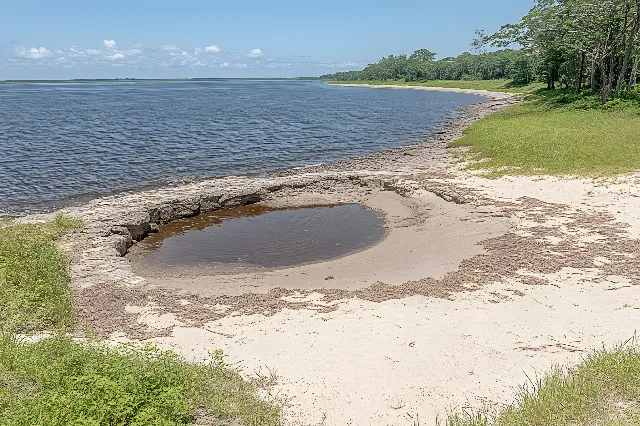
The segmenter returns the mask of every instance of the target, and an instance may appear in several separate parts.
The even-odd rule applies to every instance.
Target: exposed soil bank
[[[65,211],[86,221],[84,233],[73,235],[65,245],[73,258],[72,271],[79,327],[88,326],[100,335],[123,339],[151,338],[197,361],[210,350],[221,348],[250,375],[273,370],[280,377],[271,394],[284,401],[285,423],[292,425],[405,425],[418,415],[421,424],[428,425],[452,407],[512,402],[514,388],[557,362],[573,362],[593,346],[612,344],[632,336],[640,318],[636,308],[640,278],[640,176],[636,175],[605,185],[589,180],[520,177],[488,180],[462,170],[445,144],[461,136],[464,126],[517,100],[502,97],[465,109],[463,117],[447,122],[442,131],[418,146],[378,153],[357,160],[287,171],[264,179],[237,177],[211,180],[178,187],[98,200]],[[332,261],[261,273],[205,275],[189,273],[180,277],[140,275],[123,256],[131,245],[162,224],[203,212],[252,203],[281,208],[313,204],[360,203],[385,213],[389,229],[387,238],[370,249]]]

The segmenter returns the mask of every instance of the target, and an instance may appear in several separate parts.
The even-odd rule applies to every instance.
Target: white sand
[[[330,83],[333,85],[347,87],[360,87],[367,88],[390,89],[401,89],[429,91],[461,93],[473,94],[483,96],[492,99],[500,99],[513,96],[513,94],[502,92],[497,92],[484,90],[472,89],[449,88],[421,86],[401,85],[382,85],[360,84],[351,84],[347,83],[343,84],[337,83]]]
[[[476,291],[453,292],[451,300],[418,295],[376,303],[355,298],[332,302],[338,309],[322,314],[312,308],[325,305],[320,294],[298,295],[312,301],[310,309],[282,310],[272,315],[232,315],[195,327],[161,306],[127,306],[127,313],[138,316],[136,322],[170,332],[169,336],[152,339],[163,346],[172,347],[189,359],[199,360],[215,349],[223,349],[231,362],[243,367],[246,377],[270,369],[280,376],[270,395],[280,401],[285,397],[284,418],[285,425],[409,425],[418,415],[421,425],[433,425],[437,416],[468,405],[494,407],[512,402],[517,387],[558,364],[575,363],[595,346],[614,345],[633,336],[640,321],[639,288],[628,283],[637,278],[622,270],[617,276],[606,271],[617,254],[637,262],[638,252],[616,253],[604,250],[580,268],[565,268],[546,275],[523,270],[506,275]],[[552,247],[570,240],[576,255],[608,243],[595,213],[606,212],[630,227],[620,230],[628,239],[640,236],[640,174],[609,182],[578,179],[523,177],[488,180],[460,170],[444,147],[446,138],[421,147],[375,156],[357,164],[356,170],[330,168],[271,182],[277,184],[327,176],[313,187],[332,186],[331,201],[349,200],[351,189],[359,200],[398,215],[388,239],[368,250],[330,262],[293,268],[291,275],[280,271],[260,276],[224,277],[197,277],[178,286],[204,292],[206,287],[219,286],[210,292],[232,294],[238,284],[259,292],[278,286],[311,290],[326,286],[325,276],[335,275],[329,287],[353,290],[377,280],[392,284],[428,277],[438,277],[457,268],[464,259],[484,252],[478,244],[482,239],[501,234]],[[231,183],[240,187],[264,185],[266,181],[232,178],[116,199],[99,200],[82,209],[70,210],[89,221],[96,229],[88,246],[81,247],[74,269],[73,281],[78,288],[112,282],[135,287],[148,281],[134,273],[126,259],[114,256],[112,244],[116,236],[102,233],[99,223],[118,224],[113,217],[115,211],[137,208],[142,211],[181,194],[196,195]],[[402,219],[422,217],[414,210],[408,216],[394,195],[387,198],[364,184],[373,177],[409,191],[403,204],[442,205],[433,195],[440,187],[454,191],[473,190],[486,201],[451,206],[425,221],[402,226]],[[541,207],[515,207],[522,196],[569,206],[561,212],[537,215]],[[492,217],[486,205],[506,201],[507,218]],[[547,285],[528,285],[520,279],[528,274],[547,280]],[[364,187],[356,190],[341,180],[356,175]],[[468,219],[483,210],[488,217]],[[551,248],[546,254],[551,262],[556,255]],[[417,90],[441,90],[436,88],[410,87]]]
[[[547,371],[555,364],[577,363],[591,348],[615,344],[633,336],[640,321],[640,292],[622,276],[601,277],[595,262],[593,269],[565,269],[547,277],[552,285],[526,286],[508,280],[485,287],[481,292],[457,293],[453,301],[419,296],[377,303],[352,299],[342,303],[336,311],[322,314],[307,310],[286,310],[267,317],[260,315],[227,317],[198,328],[176,327],[170,337],[153,339],[164,346],[173,348],[191,359],[202,359],[209,350],[220,348],[251,377],[257,371],[274,370],[280,378],[271,395],[286,396],[289,402],[285,409],[285,424],[364,425],[407,425],[418,415],[422,425],[430,425],[451,409],[459,409],[468,405],[495,407],[512,401],[518,386]],[[637,236],[640,231],[640,199],[635,178],[608,187],[586,180],[539,178],[505,178],[494,181],[460,175],[461,181],[499,199],[515,199],[525,194],[553,202],[608,211],[632,226],[628,231]],[[514,290],[522,291],[525,296],[516,296]]]
[[[147,284],[171,288],[186,289],[202,295],[238,295],[251,292],[263,293],[275,288],[299,289],[310,290],[322,288],[357,290],[379,282],[396,285],[429,277],[441,278],[448,272],[456,270],[462,260],[485,251],[477,244],[486,239],[502,235],[509,230],[509,220],[480,213],[470,206],[461,206],[445,201],[428,191],[407,199],[389,190],[366,196],[359,203],[384,213],[387,235],[381,242],[365,250],[332,260],[270,271],[210,275],[194,273],[187,268],[176,275],[159,270],[146,277]],[[289,204],[307,205],[308,194],[292,198],[286,197]],[[144,274],[147,270],[143,269],[138,272]]]

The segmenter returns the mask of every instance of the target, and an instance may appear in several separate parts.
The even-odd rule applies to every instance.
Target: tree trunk
[[[606,104],[608,102],[609,94],[612,88],[613,81],[614,59],[614,53],[612,52],[609,57],[609,62],[608,77],[606,81],[605,80],[606,73],[605,71],[604,62],[602,65],[602,76],[603,80],[602,99],[602,104]]]
[[[577,84],[577,94],[580,94],[582,89],[582,84],[584,69],[585,56],[585,52],[581,50],[580,69]]]
[[[638,32],[640,28],[640,0],[636,0],[636,14],[626,50],[622,67],[619,71],[618,79],[616,84],[615,97],[618,97],[622,81],[626,75],[627,67],[628,69],[630,55],[632,50],[633,44],[637,36]]]
[[[595,94],[596,87],[595,84],[596,61],[595,58],[594,60],[593,58],[591,65],[590,85],[590,88],[593,94]]]
[[[629,90],[635,86],[636,82],[638,68],[640,57],[637,52],[636,53],[633,66],[631,72],[631,74],[629,82]]]
[[[604,58],[600,58],[599,63],[600,71],[600,75],[602,84],[601,93],[601,100],[602,104],[606,104],[606,103],[608,99],[608,93],[606,81],[606,70],[604,62]]]
[[[613,87],[613,78],[615,62],[614,61],[614,55],[613,51],[610,55],[609,70],[607,86],[608,86],[608,91],[610,91]]]

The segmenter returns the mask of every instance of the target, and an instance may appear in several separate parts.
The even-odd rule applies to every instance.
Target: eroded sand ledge
[[[510,403],[515,387],[558,362],[573,362],[593,346],[616,343],[632,336],[640,318],[636,305],[640,280],[640,188],[637,174],[606,186],[587,180],[535,178],[483,179],[462,170],[445,148],[470,122],[517,100],[502,96],[466,109],[463,118],[449,121],[441,132],[422,144],[334,164],[288,171],[263,179],[240,177],[217,179],[171,188],[101,199],[64,211],[85,220],[87,228],[64,243],[73,260],[74,305],[80,322],[104,336],[123,339],[150,338],[195,360],[220,347],[251,376],[269,368],[280,377],[272,392],[284,406],[285,424],[368,425],[409,424],[416,415],[427,425],[452,406]],[[371,249],[329,262],[246,276],[140,277],[123,254],[132,242],[162,223],[203,211],[256,202],[282,206],[309,203],[359,202],[387,211],[390,237]]]

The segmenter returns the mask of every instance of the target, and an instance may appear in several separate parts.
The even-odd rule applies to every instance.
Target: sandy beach
[[[460,137],[465,126],[520,99],[507,94],[462,90],[487,97],[485,102],[464,109],[460,118],[448,120],[441,130],[420,144],[338,163],[288,170],[263,177],[228,177],[97,199],[83,205],[65,208],[62,212],[84,220],[86,228],[64,240],[63,247],[72,260],[72,285],[79,332],[86,326],[103,337],[119,340],[148,340],[175,350],[190,360],[199,360],[215,349],[223,349],[231,363],[243,368],[243,375],[264,387],[264,396],[282,406],[284,425],[408,425],[419,419],[421,425],[431,425],[449,411],[469,406],[494,408],[511,402],[518,386],[550,369],[555,363],[577,363],[591,348],[619,343],[633,336],[640,318],[637,287],[640,282],[640,174],[605,180],[533,176],[488,179],[466,170],[446,144]],[[253,203],[277,207],[358,203],[385,215],[386,238],[369,248],[337,259],[286,268],[240,273],[208,274],[188,269],[173,275],[138,267],[128,253],[136,243],[162,224],[199,213]],[[371,86],[382,89],[453,90],[423,87]],[[51,214],[32,215],[24,220],[51,219]]]

